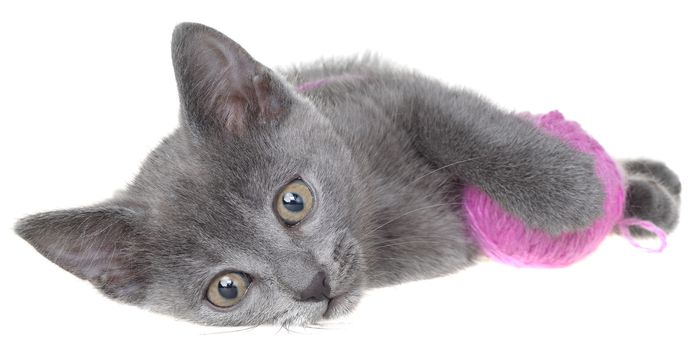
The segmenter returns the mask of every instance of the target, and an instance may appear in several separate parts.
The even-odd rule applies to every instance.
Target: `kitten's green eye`
[[[220,275],[213,279],[208,288],[207,294],[207,298],[213,305],[224,308],[233,306],[239,302],[244,297],[250,283],[250,279],[246,274],[234,272],[230,272],[225,274]]]
[[[307,184],[301,180],[294,180],[288,184],[280,191],[276,197],[274,208],[278,215],[284,223],[291,226],[300,222],[308,215],[312,208],[314,203],[314,199],[311,191]]]

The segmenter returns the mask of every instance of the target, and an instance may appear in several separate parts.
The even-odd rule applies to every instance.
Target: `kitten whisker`
[[[451,163],[437,168],[423,175],[418,177],[409,183],[408,183],[407,187],[408,187],[414,184],[420,180],[428,176],[446,168],[456,165],[475,160],[485,157],[483,156],[476,156]]]
[[[416,243],[419,243],[427,241],[437,241],[435,240],[454,242],[463,242],[463,240],[454,236],[446,237],[440,235],[430,234],[411,234],[409,235],[396,237],[387,239],[388,238],[378,239],[366,239],[361,242],[364,248],[375,248],[382,245],[387,244],[391,244],[403,242],[407,242],[416,241]]]
[[[230,329],[223,331],[215,331],[206,333],[202,333],[199,335],[214,335],[232,333],[247,331],[254,329],[260,326],[261,325],[256,325],[252,326],[239,328],[240,327],[236,327],[236,329]]]
[[[292,330],[293,325],[290,325],[285,323],[281,326],[289,333],[300,334],[304,334],[300,332],[293,329]]]
[[[307,325],[303,327],[306,328],[314,330],[336,330],[331,328],[320,326],[313,326]]]
[[[376,249],[382,249],[390,247],[398,246],[415,244],[434,243],[439,242],[456,243],[463,244],[467,242],[455,239],[444,238],[440,237],[435,237],[436,239],[432,239],[433,237],[423,237],[430,239],[425,239],[415,240],[415,239],[403,241],[394,242],[372,246],[368,246],[367,248]]]
[[[389,224],[394,222],[399,219],[415,212],[418,211],[431,208],[448,205],[457,205],[462,203],[460,202],[453,202],[449,203],[443,203],[435,204],[418,208],[411,210],[408,211],[382,224],[365,234],[367,236],[373,233]]]
[[[350,323],[346,322],[341,322],[337,320],[323,320],[325,321],[314,323],[312,323],[311,326],[319,327],[326,330],[337,330],[342,329]]]

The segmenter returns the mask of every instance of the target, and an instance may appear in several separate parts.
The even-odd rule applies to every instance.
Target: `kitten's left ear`
[[[197,133],[207,136],[213,133],[225,133],[242,134],[256,124],[278,120],[288,113],[292,99],[289,89],[283,81],[270,69],[253,59],[241,46],[218,31],[200,24],[190,23],[182,23],[175,28],[172,41],[172,58],[180,96],[184,124]]]
[[[19,220],[15,226],[15,231],[39,252],[57,265],[81,278],[89,281],[108,296],[126,302],[137,303],[144,297],[146,270],[135,251],[137,236],[134,231],[136,214],[127,208],[120,207],[104,206],[54,211],[32,215]]]

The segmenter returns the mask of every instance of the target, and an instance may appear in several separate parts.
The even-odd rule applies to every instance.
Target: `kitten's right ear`
[[[36,250],[57,265],[81,278],[92,282],[96,287],[109,296],[125,302],[138,303],[144,296],[146,273],[144,265],[135,254],[138,238],[134,231],[136,214],[127,208],[106,206],[54,211],[32,215],[19,220],[14,227],[17,234],[33,245]]]
[[[214,133],[243,134],[256,123],[276,121],[288,114],[292,94],[286,84],[269,69],[255,60],[238,44],[218,31],[200,24],[190,23],[182,23],[175,28],[172,41],[172,58],[181,101],[183,124],[196,133],[208,136]]]

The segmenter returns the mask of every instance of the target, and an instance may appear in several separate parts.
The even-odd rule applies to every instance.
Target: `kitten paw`
[[[657,226],[668,232],[675,228],[678,221],[679,215],[681,184],[677,175],[663,163],[649,160],[635,160],[622,163],[627,176],[625,217],[634,217],[652,222]],[[640,237],[655,236],[651,233],[633,226],[630,230],[633,235]]]

